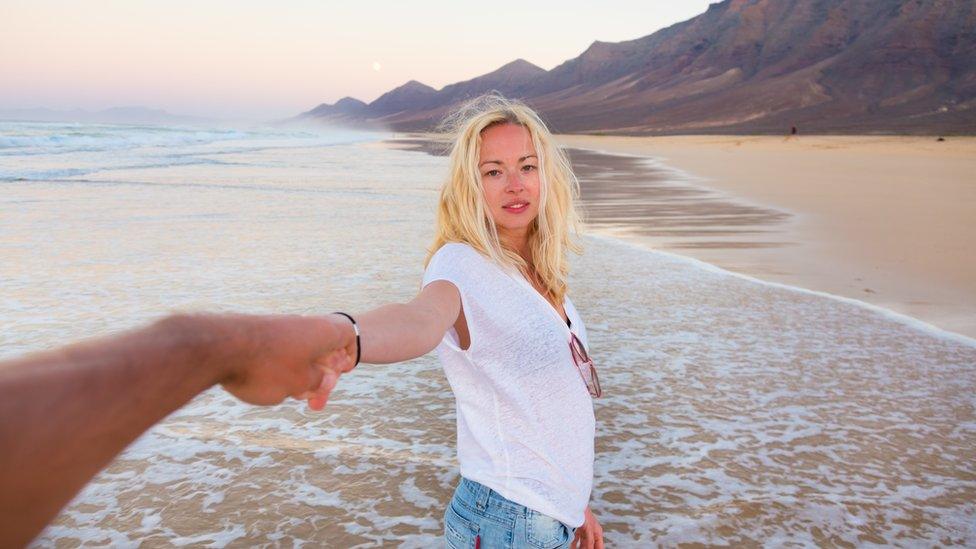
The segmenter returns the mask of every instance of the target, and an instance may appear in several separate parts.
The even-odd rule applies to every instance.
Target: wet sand
[[[671,251],[749,276],[865,301],[970,337],[976,337],[976,138],[951,138],[944,142],[918,137],[726,137],[722,136],[634,137],[575,136],[558,136],[570,154],[579,179],[588,224],[594,231],[622,237],[654,249]],[[399,139],[396,145],[441,155],[445,147],[427,135],[416,139]]]
[[[764,206],[787,215],[767,217],[765,238],[742,235],[733,239],[687,241],[639,230],[630,232],[654,248],[672,250],[734,271],[768,280],[858,299],[899,312],[964,335],[976,338],[976,138],[950,138],[944,142],[922,137],[852,137],[815,136],[786,139],[779,137],[643,137],[559,136],[564,146],[648,157],[685,172],[676,177],[726,194],[732,201]]]

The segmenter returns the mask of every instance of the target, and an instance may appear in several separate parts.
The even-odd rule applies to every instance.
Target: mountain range
[[[490,73],[437,89],[412,80],[367,103],[347,97],[332,105],[323,104],[295,118],[305,121],[406,131],[429,130],[464,100],[493,90],[524,101],[539,111],[554,131],[566,133],[659,134],[717,133],[784,133],[795,125],[803,133],[976,133],[976,0],[725,0],[711,5],[704,13],[641,38],[620,42],[595,42],[582,53],[548,71],[519,58]]]

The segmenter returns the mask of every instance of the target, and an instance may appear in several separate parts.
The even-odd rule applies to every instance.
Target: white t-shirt
[[[592,488],[595,426],[592,400],[570,353],[570,329],[554,307],[518,272],[509,272],[465,243],[447,243],[433,255],[424,275],[423,286],[437,280],[450,281],[459,291],[470,337],[469,349],[461,350],[456,332],[452,326],[436,348],[457,403],[457,442],[461,476],[488,486],[506,498],[577,528],[581,525]],[[568,297],[563,304],[574,333],[588,347],[585,326]]]

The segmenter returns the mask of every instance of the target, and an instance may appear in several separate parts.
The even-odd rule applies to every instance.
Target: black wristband
[[[343,316],[349,319],[353,325],[356,336],[356,361],[353,367],[358,366],[361,356],[361,344],[360,333],[358,325],[355,320],[352,316],[346,313],[342,312],[336,312],[333,314],[338,314]]]

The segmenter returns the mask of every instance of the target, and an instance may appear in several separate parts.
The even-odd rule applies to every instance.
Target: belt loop
[[[476,505],[479,510],[484,511],[487,507],[489,499],[491,493],[491,489],[486,486],[482,484],[478,483],[479,489],[478,493],[476,497]]]

